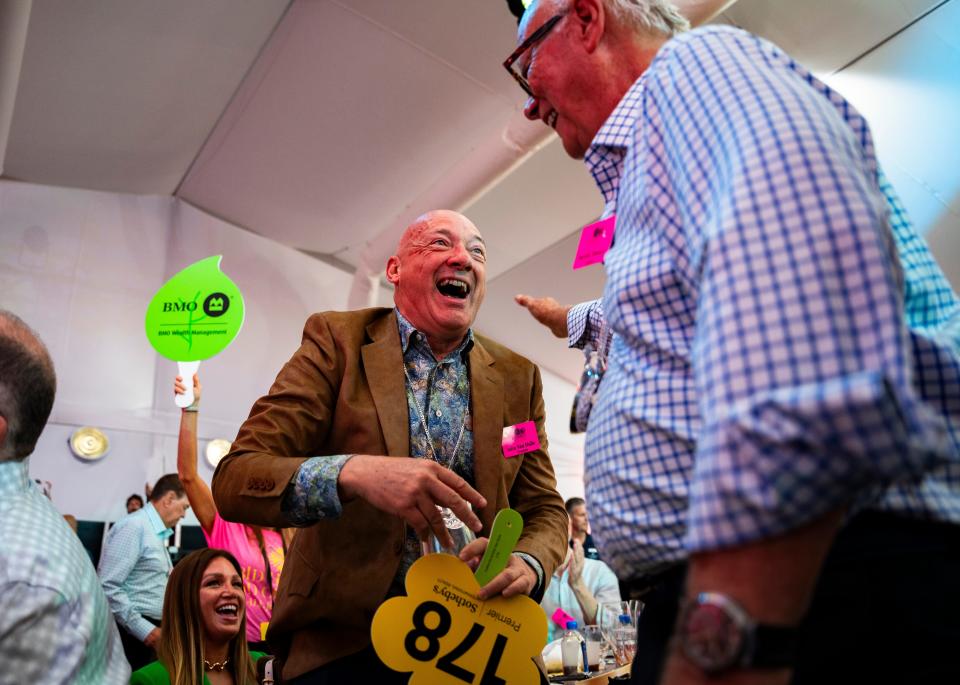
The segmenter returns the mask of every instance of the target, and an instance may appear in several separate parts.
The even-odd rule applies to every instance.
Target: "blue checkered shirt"
[[[27,461],[2,461],[0,465],[0,652],[4,661],[0,683],[104,685],[126,683],[130,674],[118,631],[90,559],[77,537],[54,507],[29,478]]]
[[[117,622],[134,637],[142,642],[155,627],[145,616],[158,621],[161,617],[165,591],[172,564],[165,542],[173,533],[163,522],[152,503],[148,502],[143,508],[125,516],[116,522],[107,535],[98,569],[100,579]]]
[[[603,308],[616,335],[587,434],[586,482],[594,529],[606,559],[622,578],[653,572],[696,551],[734,546],[787,531],[839,506],[871,507],[960,524],[960,304],[878,167],[867,123],[851,105],[773,45],[736,29],[710,26],[670,40],[603,125],[584,159],[617,219],[615,244],[607,254]],[[570,342],[581,344],[595,334],[602,311],[586,304],[570,311]]]

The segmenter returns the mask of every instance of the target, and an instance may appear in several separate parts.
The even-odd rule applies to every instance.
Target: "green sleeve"
[[[169,675],[165,667],[159,661],[155,661],[134,672],[131,676],[130,685],[170,685],[170,680]]]

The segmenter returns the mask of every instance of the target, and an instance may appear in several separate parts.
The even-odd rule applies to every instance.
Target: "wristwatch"
[[[792,667],[795,654],[799,628],[786,626],[758,624],[735,600],[721,593],[703,592],[685,604],[679,618],[678,631],[682,653],[688,660],[707,674],[716,674],[732,668],[773,669]]]

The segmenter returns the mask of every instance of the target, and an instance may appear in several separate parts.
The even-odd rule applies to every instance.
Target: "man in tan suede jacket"
[[[484,295],[486,248],[477,228],[464,216],[440,209],[420,217],[405,232],[385,271],[395,290],[395,308],[315,314],[306,322],[301,346],[280,372],[268,395],[257,401],[212,482],[217,506],[225,518],[263,526],[303,526],[288,553],[268,635],[278,655],[285,683],[407,683],[407,675],[387,670],[370,647],[369,631],[373,613],[387,597],[402,593],[404,574],[419,553],[419,539],[431,534],[450,540],[436,505],[447,507],[482,537],[461,555],[474,565],[484,549],[493,519],[500,509],[511,506],[524,516],[524,532],[506,569],[481,590],[483,596],[529,594],[537,601],[566,550],[567,518],[547,452],[540,374],[535,364],[470,330]],[[500,446],[503,428],[534,420],[541,448],[506,459]]]

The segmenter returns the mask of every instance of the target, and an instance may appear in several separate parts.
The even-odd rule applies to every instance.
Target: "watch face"
[[[737,663],[743,650],[744,634],[741,627],[722,605],[698,599],[696,603],[689,605],[684,615],[681,630],[683,649],[687,658],[704,671],[711,672],[725,669]]]

